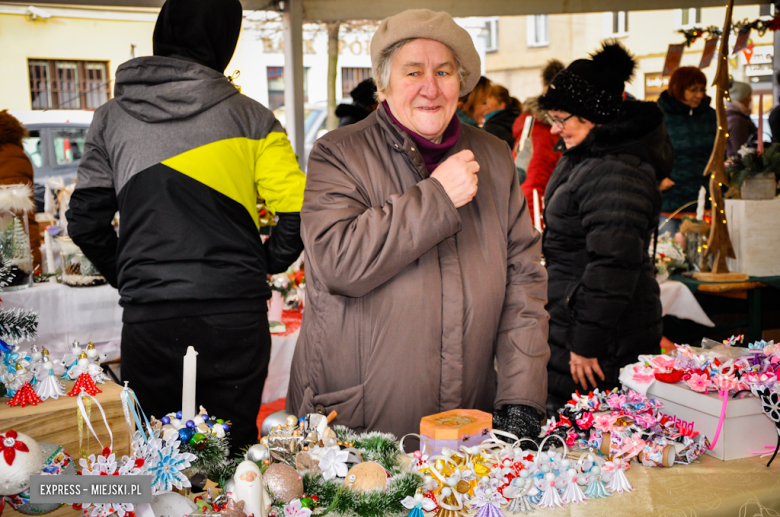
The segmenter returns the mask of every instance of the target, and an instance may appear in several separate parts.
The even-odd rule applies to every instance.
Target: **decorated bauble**
[[[186,497],[174,492],[165,492],[152,497],[151,509],[156,517],[182,517],[196,512],[198,508],[196,504]]]
[[[265,445],[259,444],[255,444],[250,447],[247,451],[245,455],[245,460],[256,462],[256,463],[265,461],[266,460],[270,460],[270,453],[268,449]]]
[[[178,430],[179,438],[182,443],[189,443],[195,433],[192,429],[188,428],[185,427]]]
[[[285,426],[287,425],[287,417],[292,415],[284,410],[280,410],[270,414],[263,422],[261,426],[261,436],[265,436],[269,434],[273,428],[275,428],[280,425]],[[297,423],[297,417],[296,420]]]
[[[198,432],[193,435],[190,441],[190,443],[194,446],[196,450],[200,451],[204,450],[208,442],[208,440],[204,434]]]
[[[294,427],[298,425],[298,418],[291,414],[287,416],[286,421],[286,425],[289,427]]]
[[[344,487],[351,490],[360,491],[384,490],[387,485],[387,474],[384,468],[378,463],[369,461],[357,464],[349,470],[345,479]]]
[[[303,493],[303,485],[302,478],[296,470],[288,465],[279,463],[275,463],[268,466],[263,476],[269,489],[273,495],[275,500],[286,504],[295,499],[300,498]]]
[[[42,450],[37,442],[28,435],[11,430],[0,434],[0,496],[17,494],[26,490],[29,486],[31,476],[41,473],[43,458]]]
[[[76,475],[75,463],[73,459],[66,453],[62,447],[51,443],[40,442],[39,444],[42,451],[43,463],[43,469],[40,475]],[[54,511],[63,505],[59,503],[35,503],[25,502],[25,504],[15,507],[15,510],[23,514],[38,515]],[[24,495],[24,500],[29,501],[29,488]]]

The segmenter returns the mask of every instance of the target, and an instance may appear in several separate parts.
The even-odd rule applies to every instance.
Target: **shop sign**
[[[662,72],[657,72],[655,73],[646,73],[644,77],[645,79],[645,87],[644,89],[646,101],[653,101],[657,100],[661,93],[667,89],[668,89],[669,81],[670,77],[666,76],[662,76]]]

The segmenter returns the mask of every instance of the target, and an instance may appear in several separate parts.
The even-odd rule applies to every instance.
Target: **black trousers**
[[[129,387],[134,390],[145,413],[158,418],[181,409],[182,396],[183,360],[188,346],[193,346],[198,353],[197,364],[196,404],[204,406],[209,415],[231,421],[230,437],[231,455],[240,451],[241,447],[257,443],[259,435],[256,422],[270,357],[271,341],[266,313],[240,313],[197,316],[123,324],[121,348],[121,372],[123,381],[129,381]]]

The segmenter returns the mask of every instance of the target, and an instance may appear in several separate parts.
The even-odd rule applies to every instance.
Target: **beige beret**
[[[377,69],[380,56],[384,50],[396,43],[405,39],[424,38],[438,41],[450,47],[456,56],[464,70],[463,88],[459,91],[461,97],[467,94],[476,86],[481,74],[481,61],[478,53],[468,32],[457,24],[447,12],[436,12],[426,9],[409,9],[382,21],[371,41],[370,50],[374,76],[378,78]]]

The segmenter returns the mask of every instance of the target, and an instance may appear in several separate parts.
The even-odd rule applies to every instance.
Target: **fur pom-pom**
[[[611,76],[623,82],[628,82],[633,78],[637,63],[635,58],[621,43],[613,39],[603,41],[601,49],[591,55],[594,64],[601,73]]]
[[[32,189],[27,185],[21,184],[19,185],[14,185],[0,186],[0,210],[19,212],[25,210],[29,212],[34,211],[35,207],[33,199]]]

